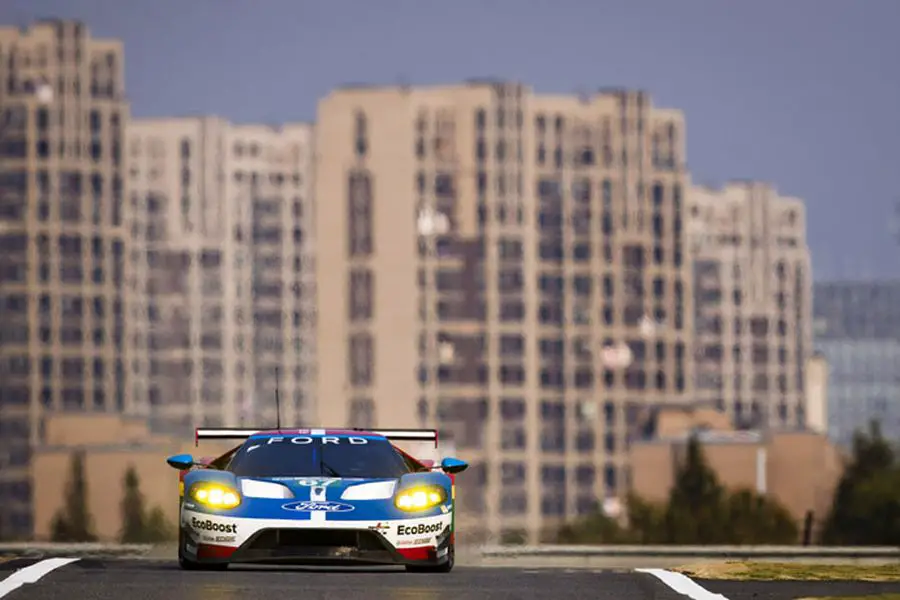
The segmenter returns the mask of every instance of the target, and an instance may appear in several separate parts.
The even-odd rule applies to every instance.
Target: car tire
[[[409,572],[426,573],[449,573],[453,569],[455,562],[455,544],[451,543],[448,547],[448,556],[446,561],[437,565],[407,565],[405,569]]]
[[[178,555],[178,562],[181,569],[191,571],[220,571],[228,569],[228,563],[201,563],[188,559],[184,554],[184,546],[185,544],[183,532],[179,532]]]

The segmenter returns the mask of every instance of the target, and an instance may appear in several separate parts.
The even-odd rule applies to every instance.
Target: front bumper
[[[200,563],[227,563],[325,565],[434,565],[448,561],[448,551],[453,539],[450,515],[418,519],[371,522],[313,522],[257,519],[235,519],[185,511],[182,520],[183,554],[187,559]]]

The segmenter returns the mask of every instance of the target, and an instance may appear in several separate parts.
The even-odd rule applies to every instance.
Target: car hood
[[[254,481],[276,483],[286,487],[293,495],[293,500],[301,501],[306,500],[326,500],[330,501],[351,500],[371,500],[391,498],[399,479],[389,478],[378,479],[364,478],[293,477],[273,477],[269,478],[247,477],[240,477],[239,480],[245,494],[253,495]]]

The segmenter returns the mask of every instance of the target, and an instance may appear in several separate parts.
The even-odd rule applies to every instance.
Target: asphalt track
[[[411,574],[393,569],[333,569],[234,567],[225,572],[183,572],[173,559],[86,559],[21,559],[0,563],[0,600],[55,600],[59,598],[94,600],[259,600],[281,597],[301,597],[305,599],[426,600],[450,598],[508,600],[586,598],[621,600],[790,600],[804,597],[840,596],[900,592],[900,583],[829,582],[825,583],[765,582],[726,582],[692,581],[665,571],[493,568],[459,567],[449,574]]]

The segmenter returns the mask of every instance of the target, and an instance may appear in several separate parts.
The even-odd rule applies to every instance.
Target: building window
[[[367,132],[367,119],[365,115],[362,111],[357,111],[355,118],[355,148],[357,156],[361,158],[366,155],[368,147]]]
[[[351,398],[349,405],[349,418],[350,426],[367,429],[375,427],[376,423],[376,413],[374,401],[370,398]]]
[[[373,203],[371,175],[364,171],[354,171],[349,174],[347,205],[349,256],[354,257],[361,257],[370,256],[373,252],[373,229],[372,225],[373,211]]]
[[[361,387],[372,386],[374,379],[374,345],[372,337],[369,333],[356,333],[350,336],[348,343],[348,363],[349,371],[348,375],[350,383],[355,387]]]

